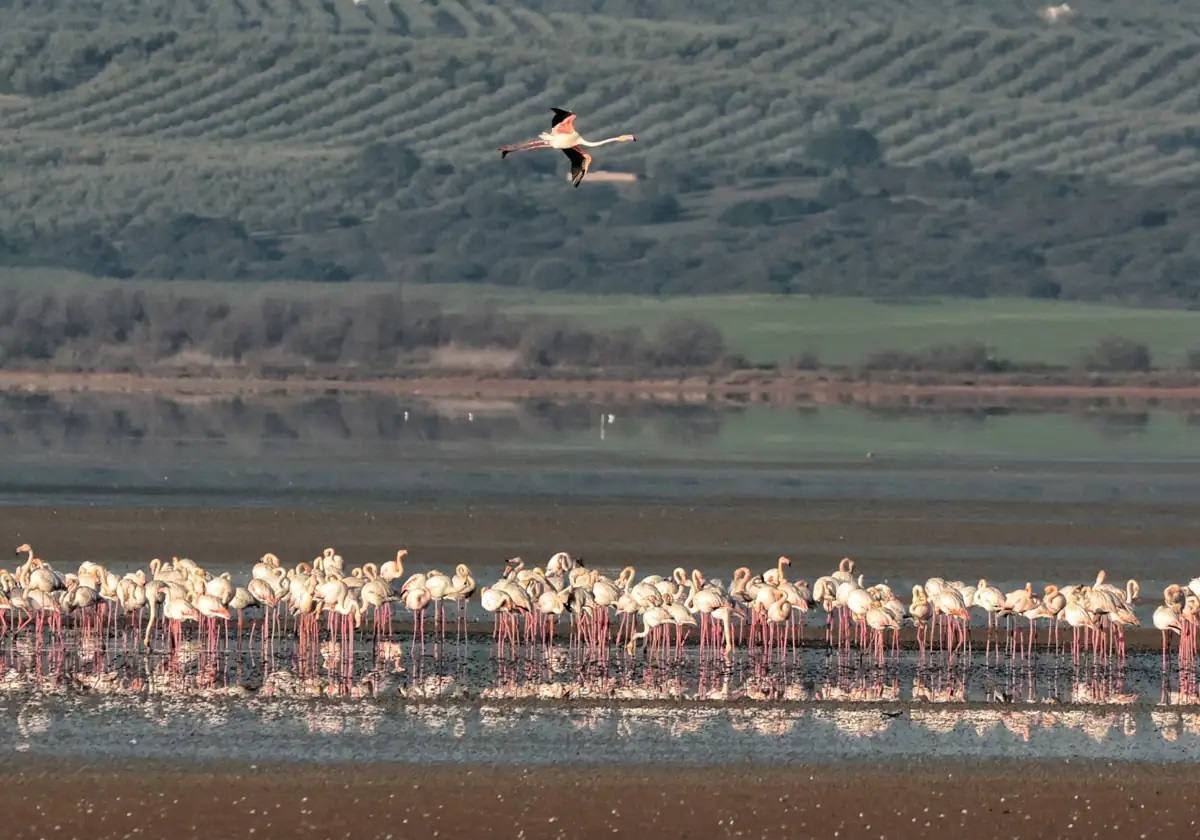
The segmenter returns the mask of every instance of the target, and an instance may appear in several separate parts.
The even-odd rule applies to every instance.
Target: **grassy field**
[[[491,302],[504,312],[566,317],[593,328],[634,325],[650,328],[674,316],[693,316],[720,326],[732,348],[754,361],[780,361],[813,348],[826,363],[854,363],[876,349],[917,349],[933,343],[972,340],[983,341],[1002,358],[1070,364],[1097,338],[1115,334],[1148,343],[1157,367],[1181,366],[1188,348],[1200,344],[1200,313],[1180,310],[1135,309],[1094,304],[1023,299],[938,299],[909,303],[878,302],[852,298],[812,298],[800,296],[730,295],[660,298],[623,295],[586,295],[458,284],[408,286],[411,297],[434,300],[453,310]]]

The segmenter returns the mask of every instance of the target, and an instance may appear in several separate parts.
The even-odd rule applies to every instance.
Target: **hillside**
[[[112,276],[229,279],[408,279],[425,282],[475,282],[607,292],[781,291],[883,295],[925,294],[1012,295],[1176,304],[1200,298],[1200,242],[1193,228],[1200,175],[1200,11],[1165,1],[1089,0],[1072,19],[1049,25],[1025,2],[759,0],[650,3],[571,0],[115,0],[0,0],[0,151],[5,199],[0,205],[0,265],[53,266]],[[561,155],[545,153],[499,161],[494,146],[541,131],[553,104],[574,108],[585,135],[637,132],[642,142],[600,151],[592,180],[571,191]],[[634,173],[637,182],[603,181],[604,171]]]

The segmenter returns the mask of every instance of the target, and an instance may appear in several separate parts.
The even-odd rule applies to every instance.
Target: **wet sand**
[[[553,838],[586,836],[895,838],[939,835],[979,838],[1096,837],[1192,837],[1200,817],[1200,768],[1088,762],[906,762],[787,766],[721,765],[706,769],[655,766],[595,767],[573,763],[553,767],[372,765],[266,765],[144,762],[73,763],[9,757],[0,768],[0,805],[9,838],[241,837],[368,838],[441,837]]]

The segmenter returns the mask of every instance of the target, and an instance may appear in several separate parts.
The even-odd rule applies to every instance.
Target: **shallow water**
[[[1124,666],[1072,665],[1069,657],[984,663],[981,655],[953,660],[902,653],[882,664],[812,649],[781,661],[738,655],[729,663],[686,653],[680,661],[649,661],[615,654],[604,663],[578,660],[563,649],[512,660],[497,657],[489,642],[417,647],[362,643],[350,658],[327,641],[307,656],[289,643],[215,655],[191,641],[174,652],[149,655],[115,641],[101,651],[84,645],[60,652],[10,642],[0,660],[0,711],[12,724],[0,728],[0,749],[60,757],[178,757],[253,760],[551,763],[566,761],[630,763],[789,762],[891,756],[1086,758],[1169,761],[1200,761],[1200,696],[1194,672],[1162,671],[1156,655],[1134,655]]]

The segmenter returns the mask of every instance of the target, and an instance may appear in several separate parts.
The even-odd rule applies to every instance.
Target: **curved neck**
[[[578,145],[589,147],[596,147],[605,145],[610,143],[622,141],[620,137],[613,137],[596,141],[590,141],[580,136]]]

